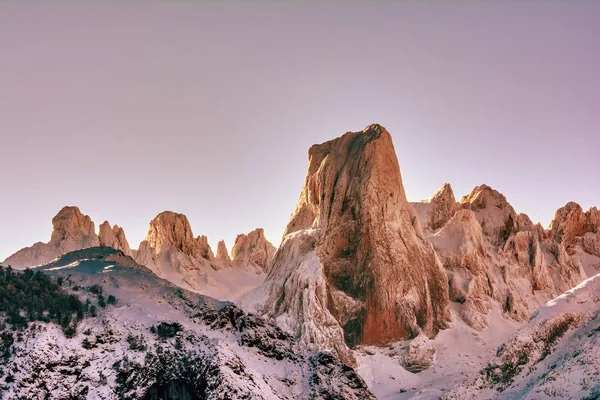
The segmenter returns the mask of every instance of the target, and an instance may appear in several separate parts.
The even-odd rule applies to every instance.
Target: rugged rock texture
[[[222,240],[218,242],[218,244],[216,257],[216,261],[225,267],[231,267],[232,265],[232,261],[229,255],[225,242]]]
[[[574,202],[570,202],[557,211],[550,227],[550,235],[553,240],[564,245],[567,250],[570,254],[574,253],[578,247],[587,253],[600,257],[600,213],[596,207],[590,208],[585,214],[580,205]]]
[[[421,223],[422,228],[427,231],[436,231],[446,224],[458,207],[453,191],[449,183],[445,183],[429,198],[423,201],[416,203],[412,203],[416,213]]]
[[[460,385],[447,391],[441,398],[446,400],[493,399],[583,399],[590,400],[600,398],[600,384],[598,384],[598,372],[600,368],[600,299],[598,295],[600,288],[600,276],[589,279],[539,308],[527,323],[498,348],[495,357],[481,369],[480,373],[471,378],[472,382]]]
[[[258,228],[248,234],[241,234],[237,236],[232,251],[233,266],[254,268],[259,272],[268,272],[270,268],[276,248],[266,239],[263,228]]]
[[[147,235],[135,255],[136,261],[148,267],[158,275],[180,285],[187,285],[194,290],[206,285],[214,284],[210,272],[220,268],[216,263],[212,252],[205,236],[194,238],[190,224],[185,215],[169,211],[164,211],[156,216],[150,223]]]
[[[347,350],[345,343],[351,346],[362,344],[383,344],[425,333],[430,336],[447,326],[449,315],[446,277],[432,247],[413,226],[416,219],[413,209],[406,199],[399,168],[390,134],[380,125],[372,125],[359,132],[350,132],[338,138],[310,148],[308,172],[299,201],[286,229],[283,242],[276,254],[273,266],[263,287],[254,294],[255,299],[265,294],[267,300],[262,312],[302,338],[306,344],[333,350],[348,362],[353,362],[353,357]],[[251,300],[242,303],[251,308]]]
[[[6,259],[2,264],[10,265],[14,268],[25,268],[45,263],[50,261],[65,253],[75,250],[97,246],[99,245],[99,239],[95,232],[95,228],[94,224],[89,216],[82,214],[78,207],[68,206],[62,209],[52,220],[52,232],[51,239],[47,244],[39,242],[30,247],[22,249],[17,252]]]
[[[121,250],[127,255],[131,256],[132,254],[129,244],[126,238],[124,230],[120,227],[115,224],[112,228],[108,221],[106,221],[100,225],[99,230],[99,235],[98,235],[100,246],[109,247],[116,249]]]
[[[428,236],[442,262],[448,276],[449,293],[451,301],[457,303],[458,317],[474,328],[480,330],[487,326],[487,315],[493,309],[500,308],[506,317],[524,322],[534,310],[546,301],[579,283],[585,277],[578,262],[567,254],[563,245],[545,240],[546,235],[540,224],[535,225],[526,214],[517,214],[502,194],[486,185],[477,187],[461,200],[461,210],[456,211],[451,219],[437,232]]]
[[[474,211],[477,219],[481,225],[484,234],[493,245],[498,247],[503,245],[511,234],[518,231],[517,215],[514,209],[507,201],[504,195],[497,191],[486,185],[481,185],[474,188],[470,194],[463,197],[460,202],[462,207]]]

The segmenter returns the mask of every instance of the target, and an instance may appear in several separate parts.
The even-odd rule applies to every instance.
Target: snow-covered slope
[[[583,282],[579,285],[541,307],[526,325],[520,329],[504,344],[497,349],[496,355],[480,372],[473,382],[453,389],[444,399],[596,399],[600,398],[600,274]]]
[[[258,317],[246,314],[230,303],[222,302],[183,290],[160,278],[119,251],[108,248],[91,248],[70,253],[39,269],[49,274],[62,277],[64,289],[98,306],[97,316],[85,318],[79,323],[75,336],[68,340],[59,327],[52,323],[34,322],[23,332],[14,334],[14,341],[1,342],[9,348],[6,358],[0,359],[0,391],[3,399],[157,399],[169,393],[171,399],[367,399],[374,398],[362,380],[352,368],[341,363],[331,354],[319,352],[310,353],[297,344],[292,337]],[[100,307],[99,289],[93,285],[102,286],[102,297],[116,296],[116,304]]]

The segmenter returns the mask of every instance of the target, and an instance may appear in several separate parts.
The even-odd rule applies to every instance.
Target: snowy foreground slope
[[[442,398],[446,399],[600,399],[600,275],[596,275],[543,306],[536,312],[528,323],[514,334],[507,342],[498,348],[496,355],[482,370],[473,382],[456,388]]]
[[[97,316],[83,319],[79,324],[75,336],[68,340],[61,329],[53,323],[33,323],[20,335],[16,332],[14,343],[7,341],[0,344],[9,349],[0,360],[0,393],[2,399],[319,399],[374,399],[363,380],[351,369],[326,352],[308,353],[283,331],[259,318],[245,313],[230,303],[223,302],[182,290],[159,278],[119,251],[108,248],[92,248],[69,253],[39,269],[64,279],[62,286],[82,299],[89,299],[98,306],[97,285],[101,285],[104,297],[112,295],[117,298],[116,304],[98,308]]]

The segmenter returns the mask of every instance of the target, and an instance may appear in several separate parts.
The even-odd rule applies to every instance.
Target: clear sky
[[[364,1],[360,2],[223,4],[191,2],[64,3],[0,2],[0,260],[24,246],[50,239],[51,219],[64,205],[77,205],[99,225],[105,219],[123,226],[133,248],[143,239],[150,220],[163,209],[187,214],[195,235],[206,234],[213,245],[223,237],[230,247],[236,234],[264,226],[268,238],[277,244],[300,192],[305,172],[308,147],[377,121],[388,129],[393,137],[409,200],[420,200],[432,194],[441,183],[451,182],[458,198],[484,182],[503,192],[516,209],[547,225],[557,209],[571,199],[587,208],[600,202],[600,2],[406,3]]]

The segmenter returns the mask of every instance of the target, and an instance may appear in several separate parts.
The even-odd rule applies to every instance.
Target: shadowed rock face
[[[271,291],[266,311],[274,316],[285,314],[306,320],[291,325],[303,335],[311,337],[313,342],[323,341],[328,347],[338,349],[334,323],[342,327],[346,343],[351,346],[362,344],[383,344],[400,339],[417,336],[421,331],[434,336],[449,321],[447,279],[431,246],[413,226],[415,219],[414,211],[407,201],[393,144],[389,133],[380,125],[372,125],[359,132],[350,132],[338,138],[310,148],[308,172],[300,198],[284,234],[284,241],[277,254],[267,281]],[[321,326],[330,326],[330,330],[324,333]],[[313,274],[325,277],[312,279]],[[321,325],[312,329],[309,324]]]

